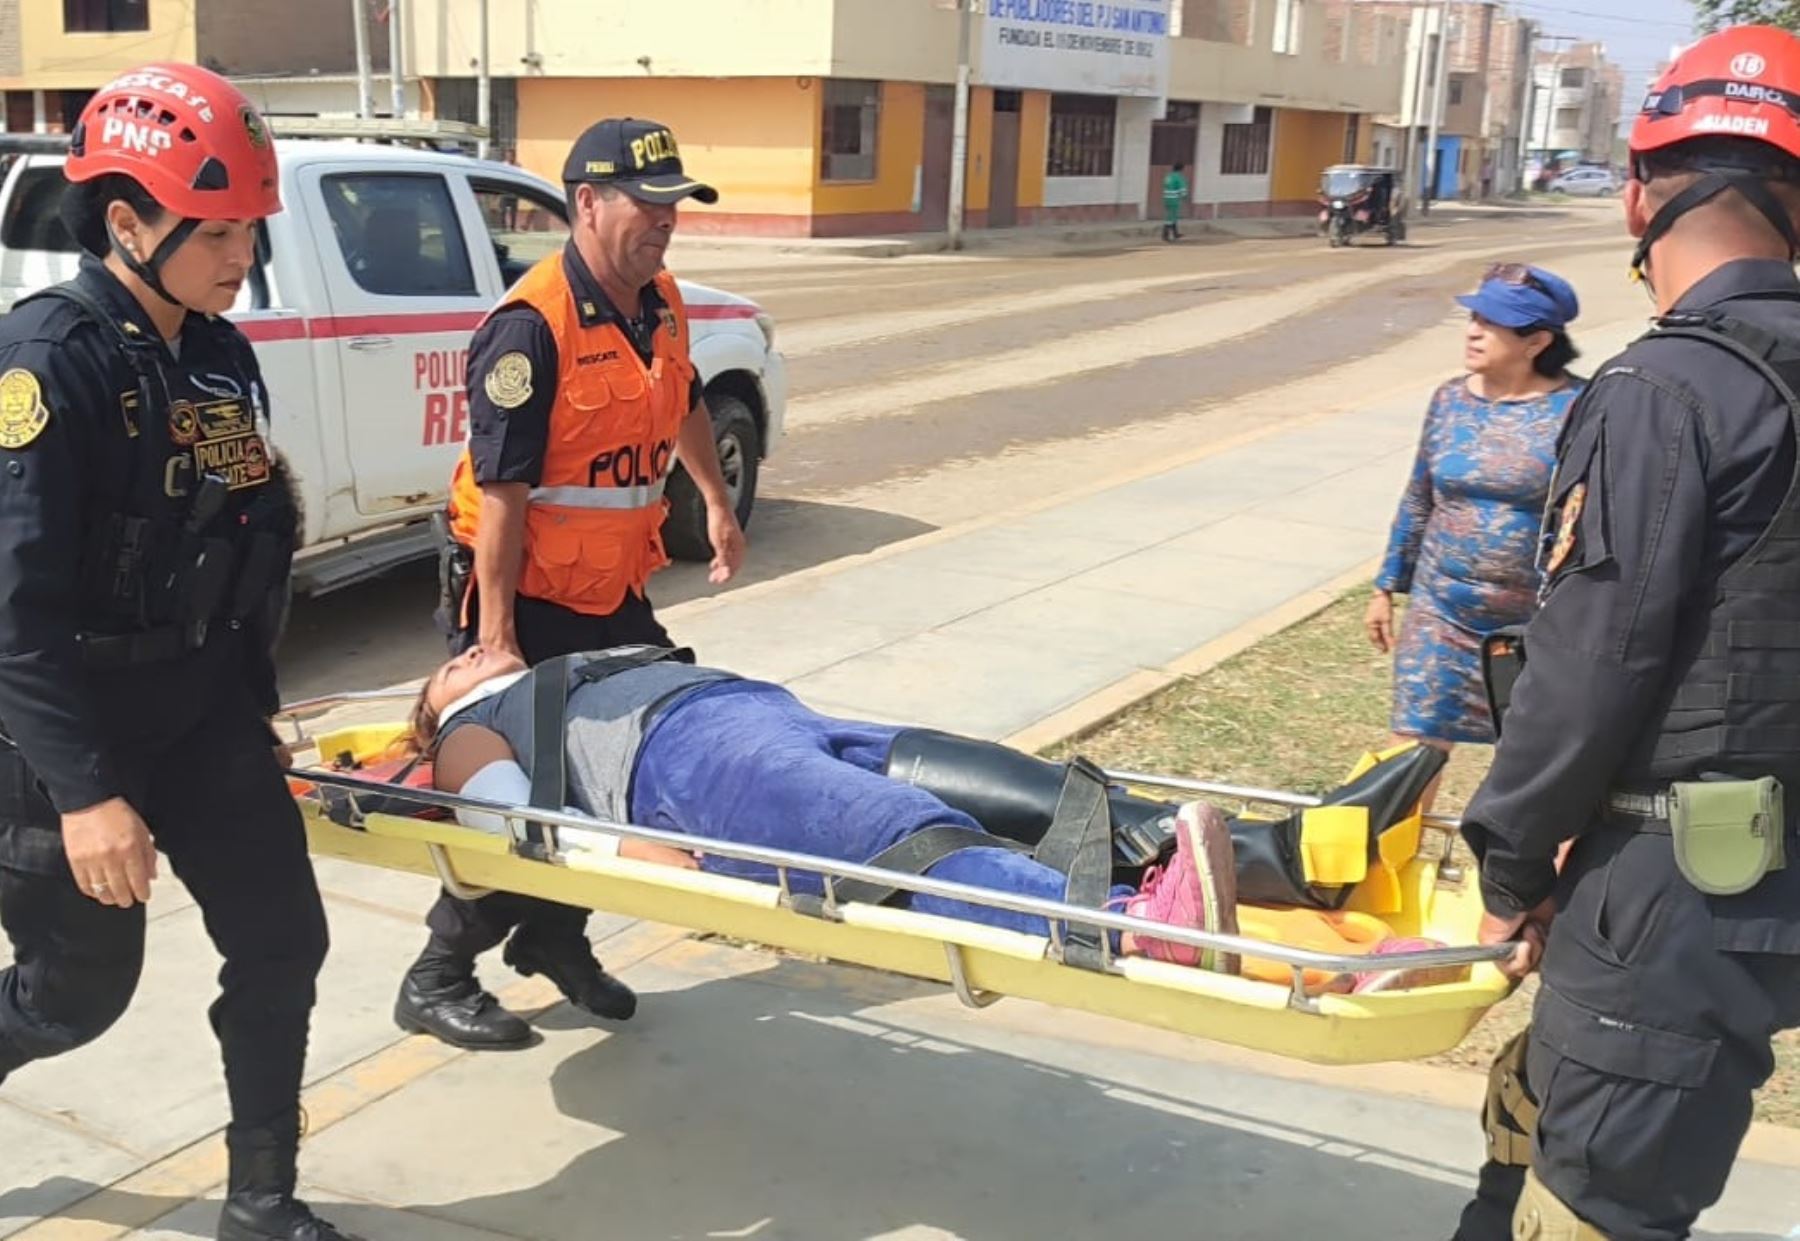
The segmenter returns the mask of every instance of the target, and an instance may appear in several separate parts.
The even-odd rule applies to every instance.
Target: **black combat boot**
[[[409,1033],[428,1033],[453,1046],[470,1050],[503,1050],[529,1046],[535,1038],[527,1021],[508,1011],[474,979],[473,964],[428,946],[403,980],[393,1013],[397,1026]]]
[[[594,958],[586,940],[578,937],[547,939],[534,935],[528,927],[521,927],[510,938],[503,952],[504,962],[526,977],[541,973],[553,983],[572,1004],[598,1017],[621,1021],[630,1019],[636,1011],[637,998],[630,988],[607,973]]]
[[[218,1241],[360,1241],[357,1237],[341,1231],[314,1215],[309,1208],[294,1197],[299,1129],[298,1115],[294,1114],[284,1122],[262,1128],[246,1129],[228,1128],[226,1138],[229,1155],[228,1193],[219,1222]]]

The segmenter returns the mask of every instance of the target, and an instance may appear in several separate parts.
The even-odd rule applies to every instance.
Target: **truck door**
[[[444,172],[370,170],[348,163],[309,167],[304,182],[314,240],[325,277],[330,315],[309,325],[321,367],[321,391],[328,390],[327,369],[336,369],[358,512],[397,515],[443,495],[468,426],[464,370],[468,339],[494,300],[474,268],[468,243],[473,230]]]

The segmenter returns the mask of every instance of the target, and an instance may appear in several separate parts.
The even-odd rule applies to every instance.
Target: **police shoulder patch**
[[[48,424],[50,413],[43,401],[40,381],[34,373],[22,368],[13,368],[0,375],[0,448],[16,450],[31,445]]]
[[[490,368],[484,380],[484,390],[489,400],[498,408],[507,409],[517,408],[529,400],[533,394],[531,361],[524,352],[512,351],[501,356]]]
[[[1554,574],[1566,563],[1575,549],[1580,521],[1587,497],[1587,487],[1585,483],[1577,483],[1569,492],[1561,506],[1554,543],[1545,567],[1546,574]]]

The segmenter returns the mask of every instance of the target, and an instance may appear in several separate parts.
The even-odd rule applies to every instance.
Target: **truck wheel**
[[[707,396],[721,468],[741,526],[748,527],[755,497],[761,454],[760,435],[750,405],[735,395],[720,393]],[[706,529],[706,513],[703,499],[689,475],[678,465],[668,480],[666,492],[671,507],[662,531],[666,548],[672,559],[705,562],[714,555]]]

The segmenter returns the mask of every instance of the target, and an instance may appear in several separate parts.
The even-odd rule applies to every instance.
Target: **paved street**
[[[1042,744],[1240,647],[1366,576],[1383,540],[1429,393],[1460,361],[1451,295],[1496,257],[1537,259],[1574,279],[1588,306],[1575,331],[1589,368],[1639,329],[1646,313],[1609,205],[1565,211],[1440,210],[1406,248],[1330,251],[1315,239],[1130,247],[1108,252],[857,260],[707,250],[678,253],[685,273],[758,298],[777,316],[795,382],[789,437],[766,472],[746,580],[715,596],[691,565],[666,573],[657,590],[671,631],[710,660],[787,683],[820,708]],[[602,957],[646,996],[638,1020],[610,1030],[581,1021],[544,986],[487,963],[487,979],[509,1005],[535,1013],[542,1042],[523,1053],[472,1057],[398,1034],[388,1016],[400,972],[421,944],[430,882],[321,862],[335,940],[314,1029],[303,1168],[316,1201],[372,1240],[500,1238],[1037,1239],[1446,1237],[1480,1158],[1477,1078],[1398,1065],[1332,1072],[1019,1002],[970,1013],[939,987],[798,961],[598,915],[591,926]],[[209,1237],[222,1179],[223,1092],[204,1012],[216,966],[194,909],[166,878],[152,907],[151,958],[138,1004],[108,1037],[76,1054],[19,1072],[0,1093],[0,1235],[40,1240]],[[429,629],[431,574],[422,570],[297,606],[284,658],[287,696],[387,685],[424,675],[442,651]],[[1724,1202],[1702,1222],[1712,1238],[1800,1236],[1800,1142],[1759,1129]]]
[[[776,317],[793,384],[788,437],[765,467],[761,500],[749,531],[754,555],[739,588],[1067,492],[1309,412],[1350,392],[1357,361],[1380,357],[1369,382],[1386,388],[1440,374],[1460,357],[1448,298],[1471,285],[1486,262],[1529,250],[1549,263],[1590,252],[1617,232],[1617,204],[1586,205],[1565,212],[1442,207],[1396,250],[1369,243],[1334,252],[1314,238],[1156,245],[1041,256],[985,253],[864,260],[677,245],[672,260],[683,274],[755,298]],[[428,627],[434,569],[419,565],[386,582],[297,607],[283,664],[290,697],[423,676],[441,650]],[[704,573],[679,565],[654,584],[659,605],[674,605],[709,592]],[[1621,287],[1622,259],[1595,267],[1595,289]],[[1312,380],[1303,405],[1293,385]]]

